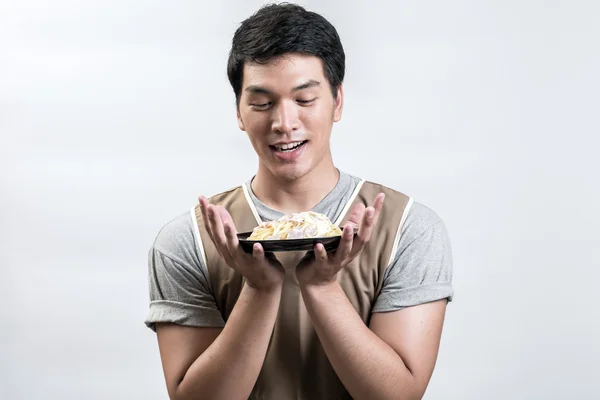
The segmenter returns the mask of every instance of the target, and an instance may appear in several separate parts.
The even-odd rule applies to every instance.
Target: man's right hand
[[[241,248],[237,235],[237,231],[231,216],[223,206],[210,204],[204,196],[200,196],[199,200],[205,227],[219,253],[230,267],[245,277],[247,285],[261,291],[268,291],[281,288],[285,274],[284,268],[271,253],[265,253],[260,243],[254,245],[252,254],[248,254]]]
[[[176,323],[157,324],[158,342],[169,396],[173,400],[188,400],[201,398],[225,400],[249,398],[262,368],[279,309],[285,273],[283,267],[272,255],[266,254],[260,244],[255,246],[252,254],[245,253],[239,243],[235,226],[229,213],[222,207],[209,204],[206,198],[200,196],[204,225],[218,251],[229,266],[246,278],[246,282],[223,328],[215,328],[203,326],[182,326]]]

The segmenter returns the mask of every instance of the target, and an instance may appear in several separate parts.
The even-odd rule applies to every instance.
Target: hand
[[[370,239],[373,229],[376,224],[381,210],[383,206],[384,194],[380,192],[375,199],[373,206],[366,207],[362,204],[357,204],[352,210],[348,221],[344,227],[340,244],[334,253],[328,254],[322,243],[317,243],[314,247],[314,252],[309,252],[296,267],[296,276],[301,286],[317,286],[326,285],[336,281],[338,272],[358,256]],[[354,239],[354,227],[358,227],[358,233]]]
[[[204,196],[199,197],[205,227],[218,252],[223,258],[228,266],[244,276],[248,285],[258,290],[269,290],[281,287],[285,274],[284,268],[271,253],[265,253],[261,245],[257,243],[254,245],[252,254],[245,253],[238,242],[237,231],[231,216],[223,206],[210,204]]]

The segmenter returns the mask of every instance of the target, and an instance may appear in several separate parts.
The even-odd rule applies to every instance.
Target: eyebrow
[[[322,85],[319,81],[314,80],[310,80],[293,88],[291,92],[295,92]],[[269,95],[273,93],[266,88],[256,85],[250,85],[244,90],[256,94],[265,94]]]
[[[319,81],[313,80],[309,80],[309,81],[298,86],[292,89],[292,92],[295,92],[310,88],[318,86],[320,86],[321,83]]]

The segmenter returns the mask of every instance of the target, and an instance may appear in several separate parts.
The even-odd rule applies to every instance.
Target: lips
[[[290,143],[271,145],[269,146],[276,158],[281,161],[285,161],[287,162],[295,160],[300,157],[307,145],[308,141],[304,140],[305,141],[288,142]]]
[[[298,141],[282,144],[271,145],[270,147],[275,150],[281,152],[290,152],[304,145],[307,141],[305,140],[303,141]]]

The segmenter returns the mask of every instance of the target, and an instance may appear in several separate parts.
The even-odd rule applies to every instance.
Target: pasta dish
[[[276,240],[299,239],[322,237],[341,236],[343,231],[331,222],[324,214],[308,211],[309,212],[294,213],[284,216],[274,221],[263,222],[254,229],[248,240]]]

